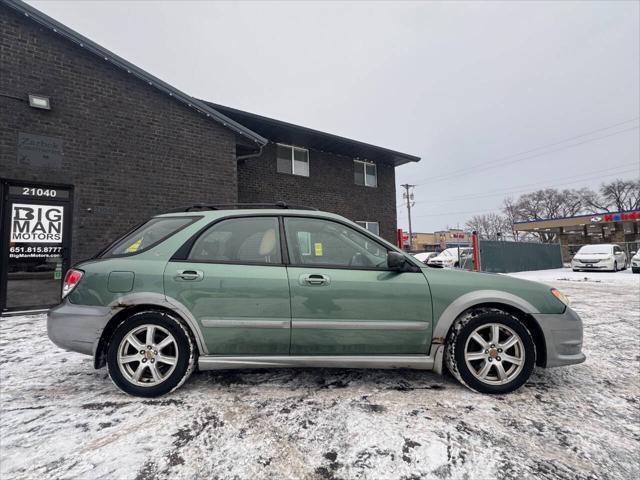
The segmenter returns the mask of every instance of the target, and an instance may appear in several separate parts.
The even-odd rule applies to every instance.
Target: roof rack
[[[196,204],[188,206],[179,207],[168,211],[165,213],[173,213],[197,211],[208,210],[246,209],[275,208],[286,209],[309,210],[317,211],[315,207],[291,205],[281,201],[274,203],[243,203],[221,204]]]

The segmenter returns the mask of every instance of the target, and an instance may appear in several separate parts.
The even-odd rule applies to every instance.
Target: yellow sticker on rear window
[[[137,251],[140,247],[142,240],[142,238],[141,238],[135,242],[126,249],[127,254],[128,253],[132,253]]]
[[[323,256],[323,247],[322,243],[314,243],[314,246],[315,256]]]

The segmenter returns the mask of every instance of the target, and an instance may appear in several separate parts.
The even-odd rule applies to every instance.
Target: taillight
[[[79,270],[71,269],[67,271],[63,284],[62,293],[62,298],[65,298],[77,285],[80,281],[82,277],[84,272]]]

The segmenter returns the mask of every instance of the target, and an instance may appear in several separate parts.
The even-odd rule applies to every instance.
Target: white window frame
[[[356,221],[355,223],[364,228],[371,233],[375,235],[380,235],[380,227],[379,222],[375,221]],[[371,224],[376,224],[378,228],[377,227],[378,232],[376,233],[372,231],[369,229],[369,225],[373,225]]]
[[[368,161],[364,160],[354,159],[354,169],[355,168],[362,168],[364,181],[364,185],[361,186],[374,188],[378,186],[377,183],[377,165],[373,162]],[[373,184],[367,184],[367,180],[366,167],[368,166],[373,166],[375,174],[375,180]],[[356,164],[361,164],[359,165],[355,165]],[[355,178],[354,181],[355,184]]]
[[[304,177],[309,177],[310,171],[310,161],[309,150],[305,148],[301,147],[297,147],[292,145],[277,143],[277,147],[284,147],[290,149],[291,153],[291,175],[303,176]],[[305,174],[300,173],[296,173],[295,168],[295,163],[294,159],[296,150],[306,152],[307,164],[307,173]],[[276,163],[278,159],[278,152],[276,148]],[[289,174],[284,172],[278,172],[276,173],[280,173]]]

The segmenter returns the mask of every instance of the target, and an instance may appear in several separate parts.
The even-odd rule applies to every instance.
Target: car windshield
[[[106,257],[135,254],[147,249],[152,246],[164,240],[186,226],[201,218],[199,217],[157,217],[150,220],[123,237],[105,251],[101,256]]]
[[[611,253],[612,249],[611,245],[587,245],[580,248],[578,252],[580,254],[607,254]]]
[[[458,249],[446,249],[440,253],[440,256],[452,257],[457,250]]]

